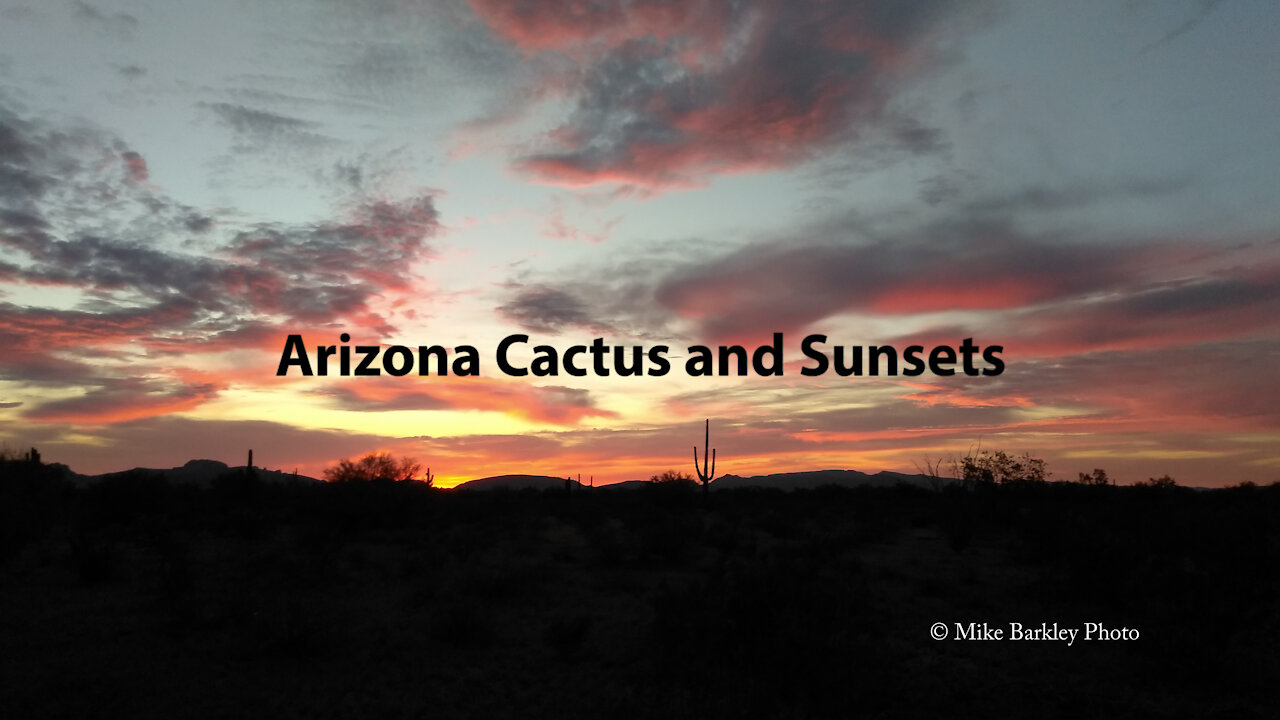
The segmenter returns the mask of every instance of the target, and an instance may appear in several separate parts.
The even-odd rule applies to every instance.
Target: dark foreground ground
[[[1266,718],[1279,717],[1275,689],[1280,674],[1280,486],[1199,492],[1176,488],[1119,488],[1056,484],[931,492],[917,488],[713,493],[705,509],[700,495],[678,485],[612,493],[446,493],[407,483],[274,487],[229,474],[204,491],[132,476],[78,491],[10,463],[0,473],[0,716],[11,718],[827,718],[857,717]],[[1013,622],[1084,629],[1086,623],[1139,632],[1137,640],[1010,641]],[[982,623],[1005,632],[1002,640],[955,640],[957,624]],[[931,625],[941,622],[949,639],[931,640]]]

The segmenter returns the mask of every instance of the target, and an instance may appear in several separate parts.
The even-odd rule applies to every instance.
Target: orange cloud
[[[155,388],[150,384],[137,381],[125,380],[92,390],[79,397],[43,403],[23,414],[24,419],[42,423],[59,423],[75,425],[99,425],[125,422],[191,410],[215,397],[223,387],[211,384],[186,385],[176,388]]]
[[[408,378],[359,378],[363,382],[349,383],[326,388],[316,392],[331,398],[342,408],[357,411],[414,410],[476,410],[502,413],[537,423],[566,426],[574,426],[591,417],[607,418],[616,417],[616,413],[596,406],[588,391],[564,386],[533,385],[524,381],[474,377],[447,376],[418,381]]]

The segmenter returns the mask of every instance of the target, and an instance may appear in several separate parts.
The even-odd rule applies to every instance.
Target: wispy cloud
[[[390,322],[370,306],[374,300],[411,289],[413,264],[427,259],[440,225],[432,196],[363,200],[340,219],[307,224],[261,224],[236,230],[223,226],[213,233],[213,220],[147,184],[146,159],[117,140],[85,129],[74,130],[75,142],[67,142],[68,132],[6,114],[0,115],[0,181],[8,189],[0,200],[0,245],[13,260],[0,266],[8,283],[66,289],[76,300],[75,308],[0,304],[0,333],[9,349],[0,360],[0,373],[7,379],[30,383],[65,384],[87,388],[82,396],[28,407],[27,417],[43,421],[112,421],[189,409],[217,395],[215,388],[123,381],[120,367],[109,358],[123,347],[134,353],[208,352],[277,342],[283,330],[347,323],[390,332]],[[183,247],[182,239],[201,238],[197,251]]]

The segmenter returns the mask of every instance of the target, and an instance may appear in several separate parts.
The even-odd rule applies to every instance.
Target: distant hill
[[[202,459],[188,461],[184,466],[166,469],[136,468],[131,470],[95,475],[85,475],[74,472],[64,466],[64,473],[71,482],[78,485],[89,485],[105,479],[139,473],[159,476],[173,484],[191,484],[199,486],[208,486],[213,479],[234,470],[243,470],[244,466],[231,467],[219,461]],[[257,477],[267,482],[283,483],[292,482],[320,482],[314,478],[282,471],[254,468]]]
[[[774,474],[744,477],[730,474],[719,477],[710,484],[710,490],[726,490],[752,487],[788,490],[797,489],[809,489],[826,486],[853,487],[863,486],[878,487],[890,487],[900,484],[931,488],[935,481],[927,476],[918,474],[908,474],[886,471],[870,474],[852,470],[821,470]],[[599,486],[601,490],[622,491],[643,488],[649,485],[648,481],[634,480]]]
[[[546,489],[563,489],[565,485],[565,479],[551,476],[514,474],[488,477],[465,482],[455,486],[453,490],[493,490],[506,489],[510,490],[533,489],[541,490]],[[579,487],[583,487],[575,481],[573,485]]]
[[[776,488],[785,490],[800,489],[810,489],[825,486],[854,487],[862,486],[879,487],[891,487],[901,483],[914,486],[931,487],[931,478],[918,474],[907,474],[885,471],[879,472],[874,475],[852,470],[822,470],[787,473],[782,473],[760,476],[744,477],[733,475],[724,475],[711,482],[711,489],[731,489],[749,487]]]
[[[644,480],[629,480],[600,486],[596,489],[612,491],[620,491],[640,489],[650,485],[650,481]]]
[[[713,491],[753,487],[788,490],[814,488],[831,485],[842,487],[891,487],[900,483],[931,488],[931,479],[923,475],[883,471],[873,474],[850,470],[819,470],[744,477],[730,474],[719,477],[710,484]],[[237,470],[243,470],[244,466],[230,466],[216,460],[198,459],[189,461],[183,466],[166,469],[138,468],[126,471],[92,475],[79,474],[64,465],[57,465],[68,480],[77,485],[89,485],[104,479],[135,473],[157,475],[172,483],[206,486],[216,477]],[[454,490],[481,490],[564,489],[565,478],[541,475],[511,474],[477,479],[455,485]],[[267,482],[279,483],[298,482],[312,483],[321,481],[314,478],[281,471],[255,468],[258,477]],[[574,489],[624,491],[643,488],[649,485],[649,481],[633,480],[590,488],[573,481]]]

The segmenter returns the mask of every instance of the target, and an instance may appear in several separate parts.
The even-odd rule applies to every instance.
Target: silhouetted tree
[[[1012,456],[1003,451],[980,450],[977,454],[971,453],[960,461],[960,475],[963,482],[970,486],[993,484],[1040,483],[1046,480],[1047,474],[1044,461],[1025,453],[1021,456]]]
[[[696,492],[698,483],[690,474],[671,469],[651,476],[645,488],[645,495],[661,503],[670,503],[672,507],[685,507],[690,497]]]
[[[1100,468],[1095,468],[1091,474],[1085,473],[1079,473],[1078,483],[1085,485],[1099,485],[1103,486],[1112,484],[1105,470]]]
[[[672,469],[670,469],[658,474],[654,475],[648,480],[652,483],[670,483],[683,482],[687,483],[693,481],[693,477],[689,474]]]
[[[1167,474],[1159,478],[1149,478],[1148,480],[1135,483],[1135,486],[1141,487],[1162,488],[1170,488],[1177,487],[1176,481]]]
[[[343,459],[337,465],[327,468],[324,472],[324,479],[329,482],[376,481],[408,481],[417,479],[422,466],[411,458],[397,458],[387,453],[375,452],[365,455],[357,460]],[[430,484],[434,478],[429,476],[423,482]]]
[[[940,491],[947,483],[942,470],[944,458],[940,457],[934,461],[926,455],[923,461],[914,463],[917,470],[921,475],[925,476],[931,489],[935,491]]]

